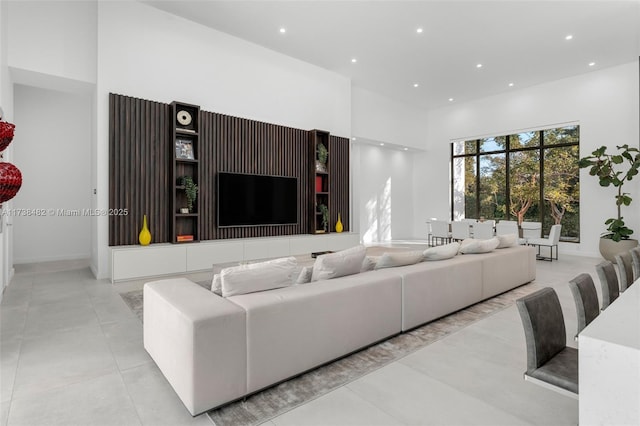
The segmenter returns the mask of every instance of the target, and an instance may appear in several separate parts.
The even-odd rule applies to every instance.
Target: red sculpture
[[[5,162],[0,162],[0,203],[3,203],[12,199],[18,192],[22,184],[22,175],[19,169],[11,163]],[[4,151],[9,145],[13,139],[15,126],[14,124],[0,120],[0,152]]]

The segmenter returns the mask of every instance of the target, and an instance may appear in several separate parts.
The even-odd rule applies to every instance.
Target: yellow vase
[[[343,232],[343,225],[341,221],[341,217],[339,212],[338,215],[338,219],[335,226],[335,230],[338,234],[339,233]]]
[[[143,227],[139,234],[139,241],[140,245],[145,246],[149,245],[151,241],[152,236],[147,225],[147,219],[145,214],[143,217]]]

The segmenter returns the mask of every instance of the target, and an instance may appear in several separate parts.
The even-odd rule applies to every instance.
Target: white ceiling
[[[158,8],[349,77],[355,85],[422,108],[433,108],[449,104],[449,97],[458,103],[638,60],[640,53],[640,1],[516,1],[456,1],[254,1],[152,0],[145,2]],[[572,40],[564,40],[568,34],[574,35]],[[280,33],[280,27],[286,28],[286,33]],[[419,35],[416,28],[424,28]]]

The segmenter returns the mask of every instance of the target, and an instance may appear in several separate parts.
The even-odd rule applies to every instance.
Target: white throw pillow
[[[499,242],[498,249],[512,247],[518,245],[518,235],[514,234],[507,234],[503,235],[499,235],[495,236],[499,239]]]
[[[221,270],[222,296],[224,297],[290,286],[293,284],[294,280],[293,276],[297,266],[297,262],[295,257],[289,257],[269,261],[236,266]]]
[[[221,296],[222,294],[222,287],[220,274],[214,274],[212,281],[212,284],[211,291]]]
[[[361,272],[364,272],[374,270],[376,264],[380,257],[366,256],[363,261],[361,269]]]
[[[414,264],[422,261],[423,257],[423,253],[420,251],[408,251],[406,252],[384,253],[380,258],[376,264],[375,269],[381,269],[385,268],[402,266]]]
[[[300,273],[297,278],[296,283],[297,284],[305,284],[311,282],[313,268],[309,266],[306,267],[303,267]]]
[[[366,248],[361,245],[338,252],[319,256],[315,261],[312,274],[312,281],[324,280],[349,275],[356,274],[360,272],[366,252]]]
[[[448,244],[429,248],[424,251],[423,256],[424,260],[431,261],[443,260],[455,257],[460,249],[460,245],[458,242],[454,242]]]
[[[463,254],[477,254],[490,252],[497,248],[500,242],[497,237],[493,237],[493,238],[485,240],[481,240],[467,239],[462,242],[459,252]]]

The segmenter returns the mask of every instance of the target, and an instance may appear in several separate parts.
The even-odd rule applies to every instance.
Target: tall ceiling
[[[640,53],[640,0],[618,1],[520,1],[516,0],[430,1],[255,1],[151,0],[144,3],[348,77],[355,85],[420,108],[433,108],[488,96],[638,60]]]

